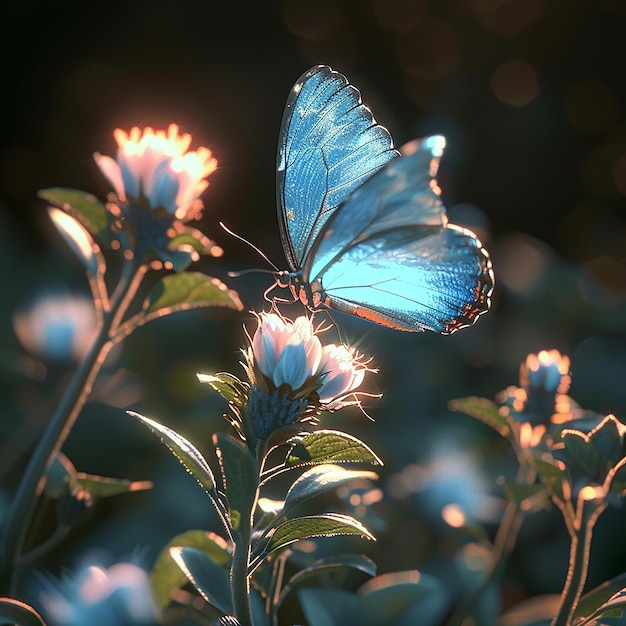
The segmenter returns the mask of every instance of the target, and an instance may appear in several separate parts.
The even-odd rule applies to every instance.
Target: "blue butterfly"
[[[432,330],[446,335],[469,325],[489,309],[494,280],[490,258],[473,232],[448,223],[435,178],[446,141],[440,134],[413,142],[413,153],[404,156],[394,149],[390,133],[374,119],[370,110],[362,103],[359,91],[341,74],[326,66],[315,66],[301,76],[290,93],[283,117],[277,159],[277,194],[281,237],[290,270],[279,273],[278,284],[290,287],[295,297],[311,308],[327,307],[367,319],[382,325],[406,331]]]

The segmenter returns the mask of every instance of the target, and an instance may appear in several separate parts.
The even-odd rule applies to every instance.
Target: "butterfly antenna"
[[[278,272],[280,271],[276,265],[268,258],[266,254],[262,252],[259,248],[246,239],[229,229],[224,223],[220,221],[219,224],[226,232],[237,239],[246,244],[254,250],[273,268],[274,272]],[[237,275],[235,276],[240,276],[243,272],[238,273],[229,273],[230,276]],[[262,270],[252,270],[255,271],[264,271]]]

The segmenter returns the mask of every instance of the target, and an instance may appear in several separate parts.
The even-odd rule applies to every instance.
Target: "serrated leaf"
[[[372,577],[376,575],[376,564],[369,558],[363,555],[349,553],[325,557],[316,561],[309,566],[299,571],[291,577],[283,587],[280,594],[277,604],[279,606],[288,594],[299,584],[309,579],[334,570],[351,569],[356,569]]]
[[[79,221],[67,213],[57,208],[51,207],[48,211],[52,222],[76,256],[82,263],[91,275],[96,276],[99,272],[103,274],[106,268],[106,263],[98,245],[94,241],[91,235],[87,229],[83,227]]]
[[[213,561],[209,555],[202,551],[192,547],[171,547],[170,552],[173,559],[178,565],[188,579],[205,600],[224,613],[233,613],[229,575],[220,565]]]
[[[77,218],[88,231],[99,238],[104,243],[110,243],[112,235],[109,225],[110,215],[105,206],[93,195],[83,191],[67,188],[50,188],[39,191],[38,196],[50,204],[61,209]]]
[[[449,606],[449,596],[441,581],[431,576],[414,570],[402,572],[393,572],[376,577],[364,584],[358,591],[361,601],[359,607],[359,624],[363,626],[412,626],[416,624],[423,626],[435,626],[440,623]]]
[[[8,624],[9,623],[18,626],[46,626],[45,622],[39,613],[33,608],[27,604],[16,599],[4,597],[0,597],[0,623]],[[3,621],[5,617],[9,622]]]
[[[214,435],[214,440],[222,474],[226,496],[228,501],[231,525],[237,532],[241,526],[241,520],[250,518],[253,505],[256,499],[256,492],[259,480],[256,460],[246,446],[228,434],[219,432]]]
[[[453,411],[458,411],[475,418],[481,421],[495,430],[502,436],[508,438],[511,433],[511,428],[507,416],[500,413],[500,406],[489,399],[471,396],[466,398],[456,399],[449,402],[449,409]]]
[[[202,374],[198,373],[197,377],[200,382],[208,384],[224,398],[227,402],[243,409],[247,406],[249,389],[247,385],[234,376],[228,373],[220,373],[213,375]]]
[[[126,493],[149,489],[153,487],[152,481],[133,481],[126,479],[121,479],[110,477],[106,477],[78,472],[74,479],[86,490],[92,495],[98,498],[110,497],[121,494]]]
[[[626,573],[623,573],[605,582],[582,596],[574,612],[574,617],[582,618],[586,618],[594,615],[597,610],[617,594],[626,589]]]
[[[378,456],[365,444],[354,436],[339,431],[329,430],[318,430],[294,441],[285,461],[286,467],[334,463],[357,462],[369,463],[375,465],[384,465]]]
[[[170,553],[170,548],[195,548],[206,554],[227,573],[231,558],[228,549],[228,545],[224,539],[213,533],[200,530],[191,530],[174,537],[160,553],[153,566],[150,576],[156,600],[162,608],[167,607],[170,602],[171,593],[182,586],[188,578]]]
[[[213,474],[208,464],[200,452],[187,440],[173,430],[159,423],[132,411],[128,411],[127,413],[137,418],[159,436],[162,441],[178,459],[188,472],[193,475],[197,481],[205,490],[214,501],[217,500],[217,495],[216,486]]]
[[[262,551],[267,555],[276,550],[302,539],[318,537],[330,537],[340,535],[354,535],[375,541],[374,536],[358,521],[350,516],[333,513],[327,513],[322,515],[301,517],[285,521],[276,528],[267,539]]]
[[[347,470],[337,465],[320,465],[312,468],[305,472],[295,481],[287,492],[281,514],[286,515],[293,509],[305,501],[323,492],[335,489],[346,482],[355,479],[378,480],[378,475],[373,472],[361,470]]]
[[[156,313],[166,314],[174,310],[183,310],[200,307],[220,306],[240,310],[242,306],[236,293],[232,291],[218,279],[211,277],[199,272],[181,272],[164,276],[151,291],[144,305],[145,312],[149,315]]]

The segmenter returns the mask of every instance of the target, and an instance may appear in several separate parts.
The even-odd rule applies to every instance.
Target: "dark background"
[[[471,394],[489,396],[517,380],[517,368],[528,352],[556,348],[572,357],[573,395],[586,408],[626,418],[626,215],[626,147],[624,47],[626,4],[617,0],[455,0],[287,1],[280,3],[139,1],[96,3],[5,2],[0,9],[0,48],[4,125],[0,146],[2,379],[5,437],[32,413],[32,394],[39,395],[39,428],[71,366],[47,363],[44,380],[34,381],[15,370],[23,350],[12,331],[12,315],[47,286],[85,290],[81,269],[53,232],[36,191],[49,186],[77,187],[104,197],[108,189],[91,156],[94,151],[114,155],[113,129],[149,125],[159,129],[174,121],[213,151],[220,164],[204,197],[206,209],[200,226],[226,249],[222,260],[202,260],[196,268],[218,276],[241,293],[246,309],[263,309],[262,293],[272,280],[263,274],[228,279],[227,271],[266,266],[253,251],[219,229],[220,220],[262,249],[281,267],[284,263],[275,216],[275,152],[284,104],[292,84],[309,66],[324,62],[345,73],[399,145],[417,136],[441,131],[449,141],[439,180],[451,218],[476,230],[492,255],[496,276],[493,310],[474,327],[447,338],[399,333],[354,320],[338,319],[346,338],[371,355],[382,372],[368,384],[386,398],[367,404],[375,424],[356,413],[332,421],[367,440],[385,461],[383,482],[412,464],[428,465],[439,441],[469,450],[473,463],[486,471],[486,492],[494,493],[498,465],[507,460],[505,446],[481,426],[446,410],[448,399]],[[192,481],[122,409],[130,407],[177,428],[206,451],[212,430],[222,427],[220,402],[194,381],[196,371],[237,373],[243,322],[252,328],[250,315],[205,310],[160,320],[136,333],[111,361],[107,375],[124,372],[136,393],[114,405],[106,396],[87,406],[65,449],[80,470],[155,480],[156,490],[104,504],[92,521],[41,565],[54,573],[92,545],[105,545],[116,559],[142,546],[147,564],[172,535],[188,528],[210,526],[210,512]],[[389,494],[383,514],[391,520],[378,532],[382,571],[434,566],[445,543],[420,504],[397,503]],[[549,514],[529,532],[512,567],[508,589],[513,599],[561,589],[568,543],[558,515]],[[624,514],[609,511],[591,570],[591,584],[626,569],[626,545],[616,537]],[[4,482],[8,499],[29,449],[26,444]]]

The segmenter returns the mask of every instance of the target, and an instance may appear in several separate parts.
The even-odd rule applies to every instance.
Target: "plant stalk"
[[[0,592],[6,594],[14,594],[16,566],[20,558],[27,531],[36,505],[37,499],[44,486],[44,475],[48,467],[62,447],[90,393],[94,382],[107,356],[114,344],[115,322],[121,318],[135,295],[138,285],[133,280],[133,276],[142,266],[134,260],[125,264],[111,309],[103,313],[102,321],[90,348],[67,387],[31,457],[20,482],[6,521],[0,535]]]
[[[587,502],[579,497],[577,516],[572,535],[570,550],[569,567],[564,588],[561,595],[559,609],[557,614],[550,626],[569,626],[573,623],[574,613],[577,606],[585,584],[588,570],[590,546],[595,522],[606,507],[606,502],[599,504],[592,502]]]

